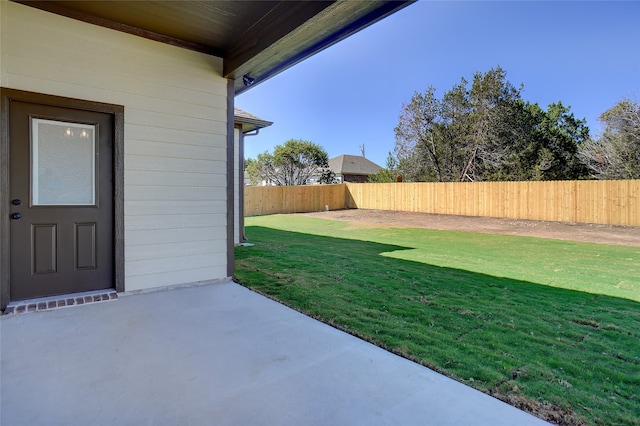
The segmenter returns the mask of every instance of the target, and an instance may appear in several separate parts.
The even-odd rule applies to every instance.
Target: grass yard
[[[255,246],[236,249],[236,281],[323,321],[558,424],[640,425],[640,247],[625,247],[524,237],[403,228],[357,227],[350,223],[287,214],[246,218],[246,235]]]

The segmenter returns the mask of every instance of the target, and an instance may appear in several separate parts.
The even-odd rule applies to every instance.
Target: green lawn
[[[236,281],[312,316],[558,424],[609,424],[640,425],[640,247],[627,247],[512,236],[402,228],[357,227],[350,223],[291,215],[278,215],[246,218],[246,235],[255,246],[236,248]]]

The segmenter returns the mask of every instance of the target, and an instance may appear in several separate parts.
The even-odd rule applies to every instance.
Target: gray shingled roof
[[[371,175],[377,173],[381,168],[381,167],[364,157],[360,156],[344,154],[333,158],[329,160],[329,167],[335,174],[350,175]]]
[[[263,119],[238,108],[234,108],[234,120],[236,124],[241,124],[243,133],[249,132],[255,130],[270,126],[274,122],[270,122]]]

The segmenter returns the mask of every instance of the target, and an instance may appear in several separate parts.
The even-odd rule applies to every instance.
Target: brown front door
[[[10,300],[21,300],[38,297],[110,288],[114,288],[113,138],[114,130],[113,116],[108,114],[13,100],[9,104],[9,170],[10,228]]]

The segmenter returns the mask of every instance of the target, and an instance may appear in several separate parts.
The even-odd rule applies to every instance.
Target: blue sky
[[[291,138],[309,140],[323,147],[331,158],[341,154],[360,155],[360,146],[364,143],[366,157],[384,167],[388,152],[393,151],[395,142],[394,131],[402,105],[409,102],[414,92],[424,92],[430,84],[436,87],[439,97],[463,77],[470,81],[475,71],[485,72],[499,65],[506,70],[508,80],[516,86],[524,83],[523,99],[546,108],[550,103],[559,101],[568,106],[577,118],[585,118],[593,133],[601,129],[597,117],[624,97],[640,100],[640,1],[428,1],[422,0],[371,26],[239,95],[235,100],[236,106],[275,124],[262,130],[258,136],[245,139],[245,157],[252,158]]]

